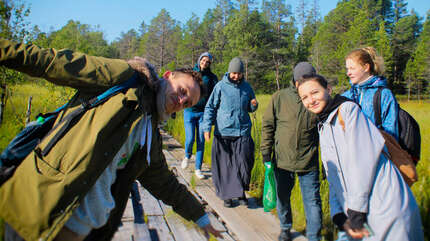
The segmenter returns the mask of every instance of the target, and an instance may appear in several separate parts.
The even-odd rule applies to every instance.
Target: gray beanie
[[[295,81],[299,80],[305,75],[311,75],[316,74],[316,71],[314,67],[308,62],[299,62],[295,67],[293,73],[293,80]]]
[[[244,66],[242,60],[238,57],[236,57],[232,59],[229,64],[228,71],[230,73],[238,72],[239,73],[243,73],[244,71]]]

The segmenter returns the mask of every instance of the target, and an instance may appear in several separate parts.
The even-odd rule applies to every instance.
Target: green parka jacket
[[[314,170],[318,170],[318,142],[317,119],[315,115],[305,109],[298,95],[296,88],[291,83],[290,87],[280,90],[274,93],[263,117],[261,146],[260,148],[264,161],[272,159],[272,151],[274,151],[274,159],[278,168],[293,172],[305,172]]]
[[[156,111],[156,80],[149,70],[140,76],[141,86],[116,95],[103,104],[87,111],[73,127],[57,143],[46,156],[41,156],[37,151],[33,151],[16,170],[13,176],[0,187],[0,217],[10,225],[27,241],[38,240],[53,240],[80,202],[112,160],[135,126],[143,117],[143,113],[152,114],[152,137],[150,155],[151,161],[149,166],[146,156],[146,144],[133,153],[125,167],[117,172],[117,177],[111,189],[116,204],[110,215],[107,224],[99,229],[91,231],[86,240],[110,240],[119,225],[133,181],[137,179],[152,195],[173,207],[174,211],[189,220],[195,221],[204,215],[203,207],[187,189],[184,185],[180,184],[174,175],[168,168],[162,150],[162,142],[158,127],[158,119]],[[34,45],[17,44],[6,40],[0,40],[0,65],[20,71],[35,77],[44,78],[56,84],[69,86],[77,89],[78,93],[64,115],[78,108],[81,103],[78,99],[87,99],[101,93],[111,86],[128,79],[136,72],[123,60],[95,57],[67,50],[42,49]],[[38,147],[43,149],[55,131],[41,142]]]

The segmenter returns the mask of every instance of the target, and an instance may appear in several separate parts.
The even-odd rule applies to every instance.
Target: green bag
[[[275,181],[273,164],[270,162],[265,162],[265,180],[264,184],[263,201],[264,210],[265,212],[269,212],[276,207],[277,198],[276,191],[276,185]]]

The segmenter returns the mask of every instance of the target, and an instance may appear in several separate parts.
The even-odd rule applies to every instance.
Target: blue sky
[[[194,0],[93,0],[75,0],[71,1],[53,0],[21,0],[30,6],[31,12],[28,20],[34,25],[38,25],[43,32],[48,32],[51,30],[57,30],[66,24],[70,20],[77,20],[84,24],[88,24],[92,26],[97,26],[105,33],[105,37],[108,41],[112,41],[120,36],[121,32],[126,32],[133,28],[137,30],[143,20],[148,25],[163,7],[168,11],[173,19],[180,21],[184,24],[189,18],[193,12],[202,19],[208,8],[215,8],[216,4],[215,0],[198,1]],[[430,8],[430,0],[408,0],[408,9],[415,9],[420,16],[424,17],[426,13]],[[337,0],[319,0],[320,12],[323,17],[331,10],[336,7]],[[298,0],[286,0],[287,4],[291,5],[295,11]],[[312,0],[306,2],[313,2]]]

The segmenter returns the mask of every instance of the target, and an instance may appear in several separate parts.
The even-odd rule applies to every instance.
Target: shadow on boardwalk
[[[185,171],[179,167],[184,156],[184,149],[178,142],[166,133],[162,131],[163,143],[167,149],[163,150],[168,166],[177,174],[179,181],[186,185],[205,206],[212,223],[216,229],[221,230],[224,240],[259,241],[277,240],[279,232],[279,220],[273,214],[264,212],[262,208],[255,199],[250,198],[248,207],[236,205],[234,208],[225,208],[222,201],[216,195],[212,183],[210,169],[203,164],[202,171],[206,178],[201,180],[193,176],[194,168],[193,161]],[[161,240],[159,241],[170,240],[184,241],[193,240],[205,240],[207,239],[202,232],[195,224],[186,221],[172,211],[171,207],[166,205],[152,197],[150,194],[139,185],[140,202],[145,216],[145,223],[135,223],[132,204],[130,199],[126,210],[123,217],[123,225],[120,227],[113,240]],[[308,240],[299,233],[293,232],[294,241],[302,241]]]

